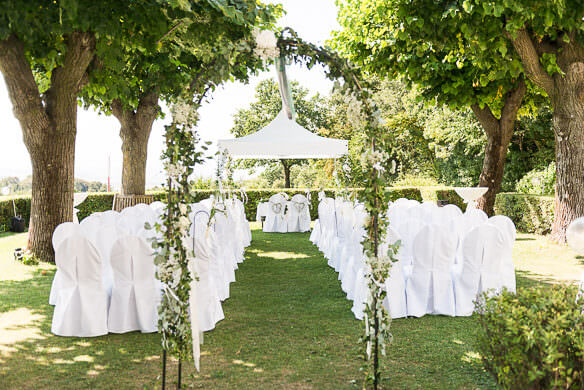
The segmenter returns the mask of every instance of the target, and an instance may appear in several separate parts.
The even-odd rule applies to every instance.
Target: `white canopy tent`
[[[243,137],[218,141],[219,151],[227,150],[232,158],[255,159],[302,159],[311,158],[316,159],[337,158],[348,153],[348,140],[333,139],[319,136],[302,127],[294,119],[289,119],[283,109],[267,126],[256,132]]]

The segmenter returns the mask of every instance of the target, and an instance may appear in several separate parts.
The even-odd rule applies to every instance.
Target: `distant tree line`
[[[30,195],[32,191],[32,176],[28,176],[21,180],[17,177],[8,177],[0,178],[0,188],[8,187],[11,194],[26,195]],[[74,179],[74,192],[103,192],[107,191],[107,185],[99,181],[89,181],[81,179]]]

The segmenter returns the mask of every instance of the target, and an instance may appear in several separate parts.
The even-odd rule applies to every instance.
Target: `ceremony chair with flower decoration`
[[[287,231],[290,232],[305,232],[310,230],[310,203],[304,194],[295,194],[288,203],[286,214],[286,217],[288,226]]]
[[[282,194],[275,194],[270,197],[268,202],[269,206],[267,210],[266,218],[263,229],[264,232],[269,232],[286,233],[288,228],[286,219],[285,215],[286,201]]]

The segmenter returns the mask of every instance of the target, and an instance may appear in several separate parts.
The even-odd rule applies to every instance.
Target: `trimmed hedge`
[[[550,233],[554,218],[554,198],[547,196],[528,195],[515,193],[501,193],[497,195],[494,208],[495,214],[505,215],[512,219],[516,226],[517,230],[523,232],[541,234],[545,234]]]
[[[31,201],[29,196],[16,196],[16,197],[5,200],[0,201],[0,232],[9,231],[11,223],[11,219],[14,215],[13,206],[13,199],[16,206],[16,214],[22,216],[24,219],[27,226],[30,218],[30,205]]]
[[[442,201],[459,206],[464,211],[466,206],[454,190],[442,187],[425,187],[421,188],[407,187],[387,187],[386,192],[386,199],[393,201],[399,198],[406,198],[421,201]],[[248,200],[245,205],[246,217],[251,221],[255,221],[257,204],[262,201],[267,201],[270,196],[283,191],[290,196],[300,193],[305,194],[307,189],[255,189],[247,191]],[[113,204],[114,193],[90,193],[86,200],[77,207],[79,210],[78,217],[80,221],[92,213],[110,210]],[[13,214],[11,200],[0,201],[0,231],[7,231],[10,226],[10,219]],[[23,196],[16,199],[17,211],[28,222],[30,215],[30,197]],[[310,189],[311,201],[310,215],[312,219],[318,218],[318,189]],[[195,200],[199,201],[209,197],[215,190],[195,190]],[[166,201],[166,193],[161,191],[147,193],[153,195],[155,200]],[[325,189],[326,196],[334,197],[335,189]],[[363,189],[357,189],[358,195]]]

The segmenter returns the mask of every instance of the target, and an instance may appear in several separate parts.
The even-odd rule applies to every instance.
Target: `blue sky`
[[[75,176],[82,179],[106,182],[108,154],[111,156],[111,177],[114,188],[120,190],[122,157],[119,135],[119,123],[115,118],[80,109],[78,115],[78,130],[76,143]],[[253,98],[255,86],[263,79],[275,77],[273,72],[264,72],[251,80],[249,84],[235,83],[228,83],[217,89],[210,99],[201,109],[200,114],[199,132],[203,140],[215,142],[219,139],[232,138],[229,131],[233,123],[233,115],[238,109],[246,107]],[[279,22],[280,27],[289,26],[296,30],[303,39],[316,43],[322,44],[329,39],[332,31],[338,28],[336,17],[337,11],[333,0],[269,0],[265,2],[282,4],[287,13]],[[0,155],[0,177],[11,176],[24,177],[31,174],[31,166],[29,156],[22,140],[22,134],[18,121],[14,118],[11,105],[3,79],[0,77],[0,141],[3,149]],[[158,185],[163,181],[162,165],[159,158],[163,145],[163,120],[157,120],[153,127],[148,150],[147,179],[147,187]],[[296,80],[313,91],[327,94],[333,84],[325,78],[322,68],[316,67],[309,71],[304,68],[292,65],[288,71],[290,78]],[[196,173],[200,176],[213,176],[214,164],[209,162]]]

